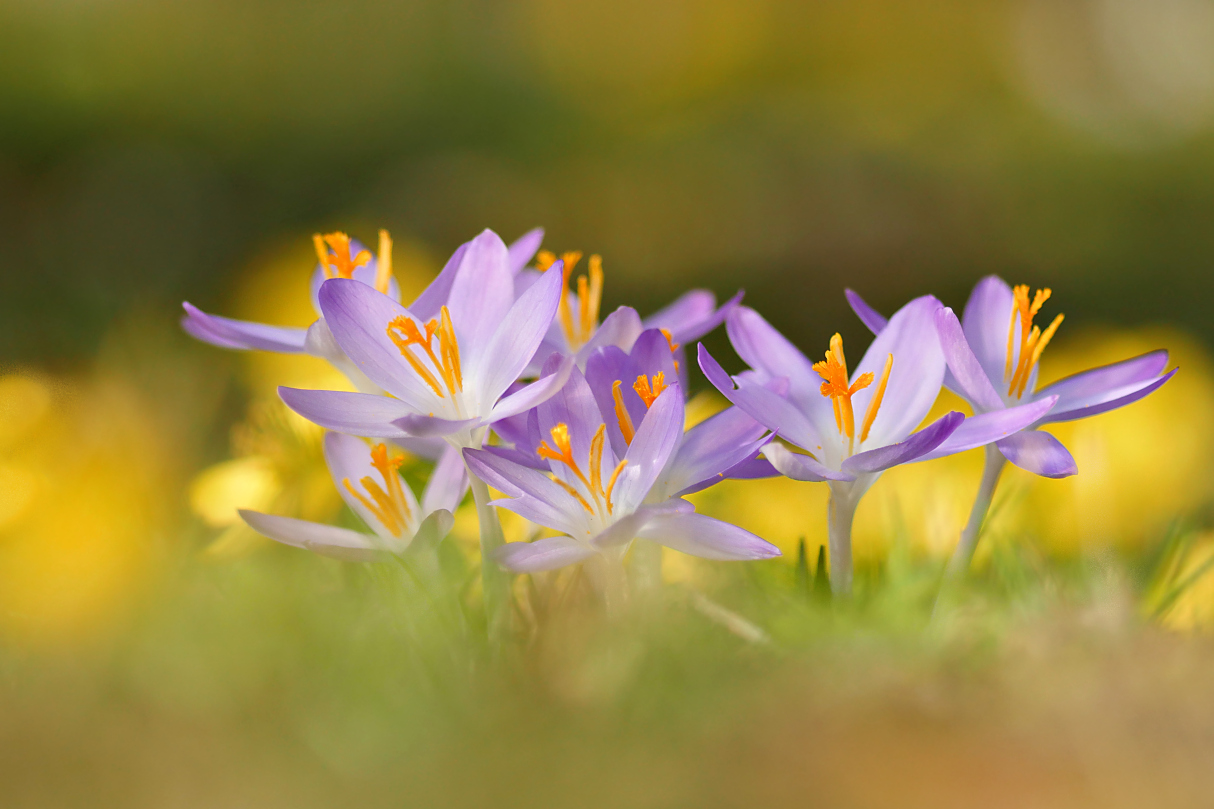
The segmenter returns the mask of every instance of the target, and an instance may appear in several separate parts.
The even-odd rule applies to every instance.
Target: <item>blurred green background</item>
[[[1214,627],[1214,374],[1211,370],[1214,216],[1214,0],[848,0],[519,0],[153,2],[149,0],[0,0],[0,485],[0,804],[101,806],[326,805],[354,797],[389,806],[416,789],[421,805],[536,804],[534,771],[560,770],[540,790],[552,805],[802,805],[807,793],[839,806],[1088,806],[1205,805],[1210,787],[1208,644],[1142,629]],[[771,538],[788,559],[727,567],[668,557],[668,625],[604,628],[577,612],[500,680],[474,646],[459,647],[414,616],[385,575],[257,542],[235,520],[237,504],[319,519],[347,519],[320,461],[318,432],[283,414],[273,386],[340,384],[315,361],[234,354],[192,342],[176,326],[183,298],[219,314],[306,326],[312,232],[343,229],[373,244],[377,227],[392,231],[402,286],[417,291],[457,245],[488,226],[509,239],[542,224],[548,248],[603,254],[606,306],[652,311],[692,285],[745,298],[812,356],[839,330],[854,357],[869,340],[841,295],[850,286],[886,313],[928,290],[956,308],[985,273],[1054,289],[1044,317],[1068,316],[1042,362],[1044,380],[1166,345],[1183,372],[1157,395],[1129,409],[1055,430],[1074,452],[1082,474],[1056,483],[1010,470],[978,563],[984,586],[959,648],[920,635],[939,564],[952,547],[978,481],[980,452],[890,472],[856,515],[863,614],[833,616],[800,598],[791,564],[799,538],[822,542],[826,489],[784,480],[723,484],[697,497],[697,507]],[[775,646],[750,648],[687,606],[690,592],[707,592],[770,630]],[[459,513],[454,541],[474,563],[474,515]],[[707,340],[735,368],[721,333]]]

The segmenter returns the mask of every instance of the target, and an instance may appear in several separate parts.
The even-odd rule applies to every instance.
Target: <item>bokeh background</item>
[[[1080,477],[1056,483],[1009,472],[987,544],[1015,543],[1047,558],[1081,560],[1148,547],[1180,523],[1199,533],[1173,573],[1204,572],[1214,546],[1205,534],[1214,448],[1214,381],[1208,357],[1214,336],[1214,3],[1209,0],[947,0],[929,4],[884,0],[624,0],[609,4],[564,0],[349,0],[345,2],[88,0],[0,0],[0,247],[0,644],[25,655],[114,648],[179,596],[192,576],[296,576],[300,566],[330,585],[346,574],[258,541],[234,523],[237,504],[322,519],[343,519],[319,459],[318,436],[275,405],[276,384],[338,384],[317,362],[232,354],[191,342],[176,326],[182,299],[222,314],[306,326],[311,232],[343,229],[373,244],[377,227],[392,231],[402,286],[418,291],[457,245],[487,226],[509,239],[542,224],[548,248],[602,253],[606,272],[605,311],[624,302],[650,312],[694,284],[745,298],[813,356],[840,330],[853,356],[868,339],[841,294],[849,286],[885,312],[928,290],[956,308],[983,274],[1054,289],[1045,316],[1065,311],[1067,320],[1042,361],[1045,380],[1164,345],[1183,370],[1159,395],[1124,411],[1057,429],[1079,461]],[[889,473],[861,507],[856,531],[862,575],[879,576],[894,552],[937,558],[949,552],[976,486],[981,453]],[[700,508],[753,528],[795,556],[798,539],[822,543],[825,489],[786,481],[723,484],[699,497]],[[1171,629],[1200,629],[1214,624],[1214,583],[1202,580],[1162,616]],[[691,561],[670,559],[666,575],[682,583],[718,575]],[[472,516],[461,515],[457,539],[471,553]],[[707,340],[718,355],[730,356],[720,334]]]

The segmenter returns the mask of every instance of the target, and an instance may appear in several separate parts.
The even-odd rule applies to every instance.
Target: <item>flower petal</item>
[[[1026,428],[1037,422],[1050,411],[1056,401],[1054,397],[1044,399],[1004,409],[991,411],[966,418],[956,430],[943,442],[933,450],[916,460],[925,461],[947,456],[998,441]]]
[[[763,446],[767,429],[738,407],[730,407],[686,431],[678,448],[660,475],[657,484],[661,491],[672,495],[701,482],[722,475],[727,470],[754,455]]]
[[[392,424],[408,435],[416,437],[429,437],[448,436],[458,433],[475,429],[484,423],[483,419],[477,418],[454,420],[419,414],[408,414],[395,420]]]
[[[1064,411],[1061,400],[1042,421],[1042,424],[1075,420],[1092,416],[1125,406],[1143,398],[1161,387],[1174,376],[1179,369],[1175,367],[1172,371],[1162,376],[1091,395],[1087,397],[1071,399]]]
[[[205,313],[185,301],[182,306],[186,313],[181,322],[183,329],[195,338],[219,347],[234,349],[252,349],[286,353],[303,353],[305,348],[306,329],[281,327],[247,321],[231,319]]]
[[[1075,403],[1089,403],[1100,400],[1107,392],[1157,378],[1165,370],[1168,360],[1168,351],[1156,350],[1119,362],[1091,369],[1066,377],[1047,386],[1037,392],[1037,396],[1057,395],[1059,399],[1057,410],[1062,413],[1074,409]]]
[[[409,408],[399,401],[390,397],[361,393],[321,390],[308,390],[280,387],[278,392],[284,403],[295,412],[312,422],[330,430],[351,435],[398,439],[408,435],[391,422],[410,413]]]
[[[664,329],[670,332],[672,340],[679,344],[686,344],[698,340],[721,324],[741,302],[744,294],[741,290],[717,309],[715,295],[707,290],[693,290],[686,293],[671,304],[646,318],[643,323],[646,329]]]
[[[682,438],[684,418],[684,404],[680,387],[674,384],[664,390],[654,402],[639,425],[625,456],[626,465],[619,478],[613,494],[615,508],[628,512],[635,511],[644,500]]]
[[[892,368],[881,405],[863,446],[878,447],[902,441],[924,420],[938,396],[942,385],[945,369],[945,361],[935,323],[935,312],[942,306],[934,296],[927,295],[910,301],[891,317],[888,325],[874,340],[852,374],[853,380],[866,373],[872,373],[876,379],[880,379],[888,357],[893,356]],[[852,402],[858,432],[862,417],[880,383],[875,382],[853,395]]]
[[[592,353],[586,362],[585,377],[607,426],[607,433],[617,458],[626,455],[628,442],[624,439],[620,426],[620,419],[615,416],[615,404],[613,392],[614,382],[621,381],[621,399],[633,425],[639,424],[647,409],[632,385],[642,371],[633,357],[617,346],[602,346]]]
[[[512,542],[501,546],[493,552],[494,559],[503,567],[515,573],[531,573],[551,570],[582,562],[597,552],[587,544],[566,536],[537,539],[532,542]]]
[[[377,535],[389,542],[396,538],[392,531],[345,485],[346,481],[365,497],[366,493],[361,483],[362,478],[371,477],[381,488],[385,483],[371,462],[371,446],[359,438],[334,432],[325,434],[323,447],[326,463],[340,495],[346,503]],[[409,509],[410,523],[408,527],[411,532],[421,520],[417,502],[407,483],[402,479],[400,483]]]
[[[439,458],[423,491],[421,507],[422,513],[428,515],[440,510],[454,512],[462,501],[469,487],[467,472],[460,450],[448,445],[445,452]]]
[[[992,275],[982,279],[974,288],[964,310],[962,320],[963,328],[968,344],[990,380],[1003,380],[1007,355],[1008,332],[1013,305],[1013,291],[1001,278]]]
[[[854,475],[829,469],[808,455],[794,453],[780,444],[773,442],[763,447],[762,454],[779,473],[794,480],[813,482],[832,480],[849,481],[854,479]]]
[[[466,242],[456,249],[441,271],[430,284],[408,308],[420,320],[427,321],[438,316],[441,308],[448,301],[452,286],[470,242]]]
[[[607,346],[616,346],[628,352],[644,329],[640,317],[632,307],[621,306],[606,317],[587,343],[576,352],[579,368],[584,368],[590,356],[596,349]]]
[[[569,357],[565,359],[557,370],[544,376],[532,383],[499,400],[491,412],[489,418],[494,421],[519,415],[536,407],[549,399],[563,388],[575,367],[573,358]]]
[[[502,492],[512,499],[500,505],[538,524],[573,534],[585,533],[585,510],[572,496],[542,472],[509,461],[484,450],[464,449],[463,456],[470,472],[490,486]]]
[[[478,380],[482,406],[487,413],[512,383],[516,381],[536,352],[555,315],[562,291],[562,277],[558,268],[555,272],[545,273],[543,277],[515,301],[498,326],[484,352],[475,358],[475,375]]]
[[[345,375],[360,392],[382,395],[384,391],[366,376],[342,351],[323,318],[320,318],[308,328],[305,343],[305,349],[310,355],[323,358]]]
[[[781,552],[775,546],[752,533],[733,525],[707,516],[693,513],[687,513],[660,517],[648,521],[638,534],[638,538],[648,540],[691,555],[714,560],[733,561],[765,559],[780,556]]]
[[[383,561],[390,558],[390,553],[381,545],[383,541],[372,536],[347,529],[291,518],[242,509],[239,513],[242,519],[258,533],[281,543],[312,551],[321,555],[348,561]]]
[[[859,294],[850,289],[845,289],[845,295],[853,311],[867,328],[875,335],[879,334],[888,324],[888,319],[879,313],[865,302]]]
[[[1061,478],[1076,474],[1078,470],[1074,459],[1066,448],[1053,436],[1043,431],[1027,430],[1008,437],[998,442],[997,446],[1005,458],[1017,466],[1034,473],[1049,478]]]
[[[912,434],[902,442],[881,447],[859,453],[843,461],[843,471],[855,475],[879,472],[894,466],[913,461],[933,450],[952,434],[964,420],[964,415],[953,410],[921,430]]]
[[[534,257],[542,243],[545,233],[543,228],[536,227],[524,234],[509,245],[507,263],[512,275],[518,275]]]
[[[461,344],[461,352],[464,357],[479,355],[489,344],[514,302],[514,278],[509,266],[508,249],[498,235],[490,230],[485,230],[470,242],[454,279],[447,303],[451,317]]]
[[[936,325],[943,352],[957,391],[978,410],[989,411],[1004,407],[1003,400],[995,390],[990,379],[967,342],[962,326],[951,308],[942,308],[936,312]]]

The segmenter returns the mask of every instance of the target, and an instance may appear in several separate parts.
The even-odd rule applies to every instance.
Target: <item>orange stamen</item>
[[[650,408],[663,391],[668,387],[664,381],[664,373],[660,372],[652,377],[652,384],[649,377],[642,374],[637,379],[633,386],[634,389],[645,403],[647,409]]]
[[[443,306],[440,311],[440,319],[426,322],[424,335],[413,320],[403,315],[397,316],[388,324],[387,334],[413,369],[440,398],[450,393],[453,398],[455,393],[462,390],[462,374],[458,343],[447,306]],[[442,380],[442,385],[436,376],[410,348],[415,345],[420,347],[434,370]],[[437,333],[439,351],[437,356],[432,347],[432,341]]]
[[[388,293],[392,276],[392,247],[393,243],[387,230],[379,229],[379,245],[376,271],[375,288],[384,295]]]
[[[613,383],[612,392],[615,412],[620,430],[626,443],[630,445],[635,434],[635,429],[622,397],[622,381],[618,380]]]
[[[860,438],[861,442],[865,441],[880,408],[892,368],[893,356],[889,354],[880,380],[866,410],[861,429]]]
[[[574,294],[568,287],[575,268],[583,254],[579,251],[568,251],[559,256],[563,263],[563,285],[566,289],[558,305],[558,319],[570,347],[575,350],[588,342],[597,328],[603,287],[603,274],[601,256],[595,255],[590,256],[588,275],[579,276],[576,280],[578,309],[576,320],[573,311],[572,299]],[[536,268],[544,273],[554,265],[558,257],[551,251],[541,250],[536,257]]]
[[[592,438],[588,455],[589,479],[583,472],[573,457],[568,426],[562,422],[550,429],[553,447],[543,440],[536,451],[540,457],[562,463],[567,466],[584,486],[600,507],[605,506],[609,515],[612,511],[611,493],[617,478],[624,465],[623,461],[617,466],[610,479],[605,491],[602,485],[602,455],[605,445],[605,424],[601,424]],[[571,494],[590,512],[595,513],[589,502],[572,486],[555,475],[553,480]]]
[[[842,435],[847,437],[849,444],[849,456],[854,450],[855,426],[851,399],[854,394],[872,384],[875,376],[871,373],[862,374],[854,384],[849,385],[848,373],[841,335],[837,333],[831,338],[830,348],[825,354],[825,360],[814,364],[813,368],[824,380],[820,388],[821,395],[832,399],[837,427]]]
[[[314,234],[313,241],[318,257],[327,278],[352,278],[354,271],[370,261],[371,253],[364,249],[352,257],[350,252],[351,238],[341,231],[322,235]]]
[[[611,498],[614,487],[621,473],[627,464],[626,458],[618,463],[609,479],[608,485],[605,492],[605,498],[609,514],[611,514],[613,509],[613,504]]]
[[[1005,365],[1005,381],[1009,382],[1008,396],[1022,397],[1034,368],[1046,346],[1052,338],[1063,319],[1063,315],[1057,315],[1044,333],[1032,322],[1052,293],[1049,288],[1037,290],[1030,303],[1028,285],[1018,285],[1013,288],[1013,306],[1009,326],[1007,354]],[[1016,350],[1017,323],[1020,327],[1019,353]]]
[[[360,483],[366,492],[366,497],[352,485],[349,478],[343,478],[343,486],[378,519],[393,536],[403,537],[408,528],[412,513],[404,493],[402,482],[397,471],[404,461],[404,455],[389,457],[386,445],[381,443],[371,448],[371,464],[380,474],[384,484],[383,488],[370,476],[361,478]]]

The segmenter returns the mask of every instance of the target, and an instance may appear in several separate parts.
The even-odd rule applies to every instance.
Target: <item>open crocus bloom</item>
[[[553,394],[564,383],[571,361],[550,375],[504,396],[533,356],[555,314],[562,290],[559,271],[542,278],[515,300],[514,283],[507,246],[492,231],[485,231],[462,250],[457,272],[453,274],[446,303],[438,307],[437,315],[427,320],[369,286],[347,279],[330,279],[322,285],[319,296],[321,310],[338,346],[362,373],[391,396],[344,392],[279,389],[284,401],[303,416],[331,430],[352,434],[392,438],[442,436],[455,447],[479,446],[489,423],[526,411]]]
[[[809,454],[798,454],[775,442],[762,449],[765,457],[782,473],[796,480],[832,482],[830,522],[832,587],[843,593],[851,587],[850,526],[858,501],[883,471],[896,465],[933,458],[986,444],[1025,427],[1043,414],[1053,402],[1037,403],[968,419],[953,411],[916,432],[936,399],[944,378],[945,362],[936,331],[935,315],[942,305],[931,295],[910,301],[892,317],[850,375],[840,336],[835,334],[824,361],[814,364],[753,310],[740,306],[726,321],[732,345],[754,372],[731,378],[701,345],[699,363],[710,381],[726,398],[788,442]]]
[[[614,412],[602,413],[585,378],[575,368],[563,390],[536,409],[536,423],[543,439],[538,448],[549,474],[486,450],[464,450],[471,471],[508,497],[493,502],[536,523],[562,532],[562,536],[504,545],[494,554],[503,567],[516,572],[537,572],[585,561],[609,602],[621,595],[623,557],[634,539],[647,540],[697,556],[726,560],[758,559],[779,555],[778,549],[751,533],[695,512],[691,504],[678,498],[655,495],[655,488],[683,436],[683,398],[678,384],[666,386],[661,379],[650,379],[643,395],[643,409],[635,418]],[[607,437],[608,421],[632,435],[619,454]]]
[[[319,302],[319,289],[330,278],[351,279],[366,285],[400,302],[400,289],[392,271],[392,241],[386,229],[379,233],[378,256],[374,256],[357,241],[340,232],[313,235],[318,262],[311,276],[310,286],[313,304],[319,319],[308,328],[282,327],[206,314],[188,302],[182,303],[186,313],[182,320],[182,328],[195,338],[223,348],[309,354],[327,360],[345,374],[359,391],[381,393],[341,352],[324,322]],[[458,249],[441,272],[411,307],[423,320],[433,317],[448,295],[461,258],[468,244]],[[515,274],[533,258],[542,239],[543,230],[535,229],[520,237],[509,249],[509,262]]]
[[[548,251],[540,251],[536,256],[536,267],[520,273],[517,288],[521,291],[557,265],[563,275],[563,294],[557,314],[529,369],[533,375],[553,353],[574,357],[579,368],[585,370],[587,360],[596,348],[613,345],[628,352],[645,329],[661,329],[675,350],[702,337],[720,325],[742,296],[741,292],[718,308],[715,295],[709,290],[691,290],[665,308],[644,319],[632,307],[620,306],[600,323],[599,318],[604,278],[601,256],[589,256],[587,273],[576,277],[576,291],[569,286],[582,255],[580,251],[565,252],[559,257]]]
[[[404,456],[393,456],[385,444],[370,445],[355,437],[330,432],[325,436],[324,447],[326,463],[342,498],[370,529],[369,533],[243,509],[240,515],[254,530],[277,541],[334,558],[355,561],[382,561],[392,554],[404,554],[412,548],[431,547],[448,534],[453,520],[451,515],[467,488],[466,474],[458,456],[447,456],[438,464],[425,490],[420,504],[397,471]]]
[[[1037,474],[1056,479],[1077,473],[1077,465],[1067,449],[1051,435],[1035,429],[1045,424],[1079,419],[1130,404],[1160,388],[1176,371],[1163,374],[1169,355],[1161,349],[1128,360],[1079,373],[1037,390],[1038,361],[1063,319],[1059,313],[1043,331],[1032,322],[1052,293],[1049,289],[1039,290],[1030,298],[1028,286],[1009,287],[1002,279],[991,275],[978,283],[967,302],[961,322],[948,307],[937,312],[937,323],[943,349],[950,371],[945,384],[968,401],[977,414],[1055,398],[1055,405],[1027,429],[997,441],[995,446],[1008,461]],[[849,290],[853,307],[869,327],[879,333],[885,320]]]

